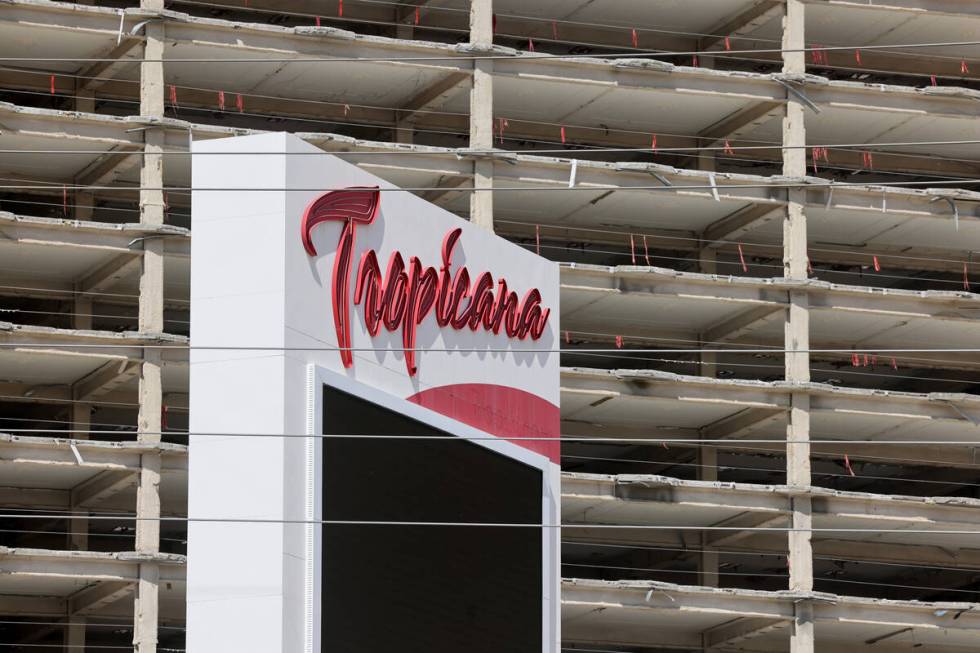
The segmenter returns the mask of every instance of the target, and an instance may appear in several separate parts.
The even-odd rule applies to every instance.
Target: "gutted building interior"
[[[0,648],[70,652],[131,647],[143,653],[183,650],[186,517],[191,141],[285,130],[561,264],[562,287],[563,650],[604,653],[841,651],[958,653],[980,649],[980,460],[980,300],[974,291],[980,283],[980,3],[970,0],[115,0],[98,3],[3,0],[0,4]]]

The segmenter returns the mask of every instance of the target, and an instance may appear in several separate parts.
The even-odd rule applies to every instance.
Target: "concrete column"
[[[91,330],[93,327],[93,298],[89,295],[79,294],[79,290],[76,285],[72,308],[72,328],[82,330]]]
[[[160,503],[159,492],[161,461],[158,453],[142,455],[142,467],[138,483],[137,494],[137,509],[141,522],[137,525],[136,544],[136,550],[145,553],[159,553],[160,513]]]
[[[134,653],[141,653],[156,652],[158,640],[157,634],[159,605],[158,591],[159,579],[159,565],[145,563],[140,565],[140,573],[135,601],[134,630]]]
[[[708,545],[709,538],[707,533],[702,533],[700,538],[701,544],[701,551],[698,557],[699,584],[708,587],[719,587],[719,555],[717,551],[711,550]],[[698,452],[698,480],[709,481],[718,481],[718,448],[710,445],[701,445]]]
[[[86,91],[76,90],[75,105],[75,110],[79,112],[94,113],[95,111],[95,96],[94,91]]]
[[[161,514],[159,489],[161,460],[159,454],[144,454],[141,458],[141,468],[137,492],[136,552],[155,553],[159,551]],[[143,240],[144,250],[140,280],[139,329],[145,333],[160,333],[164,331],[163,310],[163,240],[150,238]],[[145,28],[144,60],[141,64],[140,114],[149,117],[163,117],[165,105],[164,57],[164,27],[162,22],[152,20]],[[141,171],[140,209],[142,224],[159,225],[164,223],[163,167],[164,131],[154,127],[144,131],[144,150]],[[159,600],[159,566],[154,563],[141,563],[135,601],[133,646],[136,653],[156,653],[158,640]],[[161,352],[156,349],[145,349],[139,384],[139,399],[138,436],[141,441],[156,442],[160,441],[162,405]],[[141,0],[141,9],[159,11],[164,9],[164,0]]]
[[[84,617],[73,615],[68,615],[69,623],[66,627],[65,634],[65,647],[66,653],[83,653],[85,648],[86,636],[86,621]]]
[[[804,488],[810,487],[810,399],[808,393],[799,392],[792,395],[787,432],[787,485]],[[810,496],[799,496],[792,499],[792,529],[788,536],[790,590],[813,591],[813,568],[811,539],[812,517]],[[807,229],[805,211],[805,191],[789,188],[787,210],[784,219],[784,277],[804,280],[807,275]],[[783,119],[783,175],[801,178],[806,175],[806,154],[805,107],[796,96],[787,93],[787,102]],[[805,74],[805,6],[803,0],[786,0],[783,22],[782,49],[798,51],[783,53],[783,73],[797,75]],[[786,316],[784,345],[787,350],[809,350],[809,305],[807,292],[791,292]],[[808,600],[795,603],[795,616],[791,637],[791,653],[813,653],[815,648],[812,605]],[[785,355],[785,375],[787,382],[809,382],[809,352]]]
[[[717,376],[717,359],[718,355],[716,353],[702,350],[699,362],[699,375],[713,378]],[[701,346],[702,348],[706,345],[702,342]]]
[[[77,439],[88,439],[90,434],[91,426],[91,408],[90,404],[81,403],[72,405],[72,438]]]
[[[82,330],[90,330],[94,327],[92,323],[93,303],[91,296],[77,294],[79,289],[76,285],[72,309],[72,328]],[[71,407],[71,430],[73,439],[86,439],[90,438],[91,422],[91,406],[86,403],[73,403]],[[84,526],[87,530],[87,520]],[[72,531],[79,530],[73,527]],[[72,399],[78,399],[74,395]]]
[[[708,533],[702,532],[700,537],[701,551],[698,556],[699,585],[709,587],[719,587],[719,555],[717,551],[710,549],[709,544],[710,539]],[[697,464],[697,479],[704,481],[718,481],[718,448],[713,445],[702,444],[698,449]],[[701,351],[700,358],[700,375],[710,377],[717,377],[717,354]],[[710,253],[713,266],[715,250],[705,249],[703,253]],[[702,350],[706,343],[699,342]]]
[[[716,170],[716,151],[712,150],[705,151],[700,149],[697,155],[697,169],[699,170],[712,172]],[[702,140],[698,140],[697,143],[699,147],[711,146],[711,141]]]
[[[474,60],[470,104],[470,149],[490,150],[493,146],[493,60]],[[492,159],[480,157],[474,161],[473,182],[470,205],[470,220],[475,224],[493,231],[493,196],[490,190],[493,185],[494,164]],[[492,25],[492,0],[472,0],[470,15],[470,46],[488,50],[492,47],[493,32]]]
[[[809,591],[813,589],[813,572],[811,534],[810,529],[812,525],[810,496],[799,496],[792,499],[792,530],[788,537],[789,555],[790,590]],[[809,395],[802,393],[794,393],[791,397],[790,419],[787,429],[787,484],[794,487],[807,488],[811,483],[809,433],[810,409]]]
[[[705,246],[702,242],[702,247],[698,252],[698,271],[705,274],[717,274],[717,250],[709,246]]]
[[[796,604],[795,615],[793,626],[791,633],[791,651],[814,651],[814,633],[813,606],[811,602],[807,601],[803,601]]]
[[[144,454],[141,458],[141,468],[137,491],[136,551],[140,553],[159,553],[160,529],[159,518],[161,514],[159,489],[161,462],[159,454]],[[158,640],[159,600],[159,564],[145,562],[140,564],[135,604],[133,645],[135,653],[156,653]]]
[[[412,144],[414,141],[414,128],[411,122],[400,120],[396,122],[394,133],[394,143]]]
[[[89,542],[88,532],[89,524],[88,513],[82,513],[77,516],[69,520],[69,529],[70,533],[69,538],[70,546],[70,550],[88,550],[88,540]],[[76,515],[75,510],[73,507],[73,513]]]
[[[66,653],[82,653],[86,645],[86,623],[84,617],[69,614],[64,641]],[[92,326],[93,301],[90,296],[76,294],[73,303],[73,314],[72,325],[74,329],[91,330]],[[88,538],[89,521],[86,514],[69,519],[69,550],[85,550],[89,548]],[[91,406],[87,404],[73,404],[71,417],[72,425],[72,437],[76,439],[86,439],[90,437],[91,421]],[[71,212],[73,219],[85,221],[93,218],[94,195],[89,191],[76,191],[73,197],[75,206]],[[78,90],[77,86],[81,79],[76,84],[74,107],[77,112],[95,113],[95,103],[94,92]]]
[[[415,37],[414,15],[415,9],[407,6],[397,5],[394,11],[394,17],[396,24],[396,38],[406,40],[413,40]]]
[[[92,192],[84,191],[78,191],[74,193],[74,208],[73,215],[75,220],[86,221],[92,220],[94,212],[94,196]]]
[[[711,247],[704,246],[702,241],[701,247],[698,251],[698,271],[704,274],[717,274],[717,250]],[[717,354],[704,351],[704,347],[709,343],[699,342],[699,346],[702,350],[699,356],[699,368],[698,372],[701,376],[712,377],[716,377],[717,373]],[[718,479],[716,475],[712,480]]]

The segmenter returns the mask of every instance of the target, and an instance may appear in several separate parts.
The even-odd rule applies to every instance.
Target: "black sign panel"
[[[321,573],[321,651],[334,653],[540,653],[542,637],[542,535],[539,528],[516,527],[381,525],[323,525]],[[322,512],[324,520],[530,524],[542,523],[542,472],[464,439],[415,439],[410,436],[449,435],[427,425],[347,393],[325,386],[323,397],[323,435],[384,435],[401,436],[380,439],[325,437],[322,443]]]

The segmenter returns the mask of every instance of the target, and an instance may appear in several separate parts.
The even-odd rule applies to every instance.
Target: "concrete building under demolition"
[[[493,0],[109,0],[99,3],[2,0],[0,15],[0,649],[77,651],[132,647],[142,653],[184,650],[188,447],[187,443],[191,141],[284,130],[560,264],[562,345],[562,650],[607,652],[782,651],[962,652],[980,649],[980,499],[977,477],[980,436],[980,301],[970,285],[980,283],[980,147],[980,4],[970,0]]]

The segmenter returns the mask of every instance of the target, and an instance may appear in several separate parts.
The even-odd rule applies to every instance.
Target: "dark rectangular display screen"
[[[321,588],[321,652],[337,653],[540,653],[542,634],[542,535],[540,529],[467,526],[360,525],[323,525]],[[325,437],[322,444],[322,503],[324,520],[541,524],[543,478],[539,470],[462,439],[425,440],[408,437],[365,439]],[[423,423],[326,385],[323,392],[323,435],[448,435]]]

